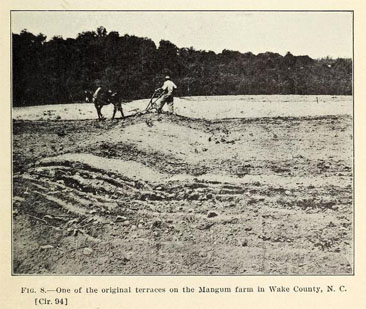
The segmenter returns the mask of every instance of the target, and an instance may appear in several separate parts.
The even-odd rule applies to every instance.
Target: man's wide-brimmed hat
[[[170,79],[170,76],[166,75],[168,76],[165,76],[165,79],[168,80]]]

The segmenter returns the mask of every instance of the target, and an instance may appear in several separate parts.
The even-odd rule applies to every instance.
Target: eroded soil
[[[353,273],[352,134],[352,118],[348,116],[333,116],[298,118],[256,118],[252,119],[196,120],[178,116],[148,114],[138,117],[130,117],[124,120],[32,121],[15,120],[13,124],[13,273],[18,274],[304,274],[349,274]]]

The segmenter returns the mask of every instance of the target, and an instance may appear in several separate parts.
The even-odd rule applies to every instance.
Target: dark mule
[[[114,107],[112,119],[114,119],[115,115],[117,111],[120,111],[121,113],[122,118],[124,118],[123,110],[122,107],[122,103],[120,99],[117,94],[110,91],[110,90],[106,92],[101,89],[98,91],[94,92],[94,94],[90,91],[85,91],[86,98],[85,101],[88,102],[93,102],[97,111],[98,119],[100,120],[104,119],[104,118],[101,112],[102,107],[106,105],[113,104]]]

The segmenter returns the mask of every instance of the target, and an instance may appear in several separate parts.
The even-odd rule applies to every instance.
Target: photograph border
[[[11,207],[10,211],[11,221],[11,251],[10,255],[11,259],[10,263],[11,267],[11,277],[356,277],[356,211],[355,202],[356,196],[355,191],[356,185],[355,180],[356,176],[355,127],[355,33],[355,10],[266,10],[260,10],[212,9],[182,9],[184,10],[172,9],[165,10],[157,9],[128,9],[124,10],[118,9],[72,9],[68,10],[52,9],[37,9],[33,10],[27,9],[9,9],[10,19],[10,58],[9,60],[10,66],[10,144],[11,187],[10,191]],[[139,12],[158,12],[163,13],[168,12],[185,13],[190,12],[213,13],[223,12],[232,13],[236,12],[243,13],[259,13],[263,12],[268,13],[278,12],[287,13],[343,13],[352,13],[352,139],[353,143],[352,156],[352,239],[353,245],[352,260],[352,273],[346,274],[158,274],[160,273],[152,274],[70,274],[14,274],[14,247],[13,204],[13,143],[13,80],[12,19],[12,12],[61,12],[65,13],[70,12]]]

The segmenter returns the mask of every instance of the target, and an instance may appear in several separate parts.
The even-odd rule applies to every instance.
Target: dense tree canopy
[[[276,53],[266,52],[257,55],[235,51],[225,50],[218,54],[211,51],[196,50],[192,47],[188,48],[179,48],[169,41],[161,40],[158,48],[152,40],[128,35],[120,36],[118,32],[109,32],[103,26],[94,31],[82,32],[74,39],[56,36],[47,41],[43,34],[35,35],[25,30],[18,34],[13,34],[12,42],[13,60],[12,74],[13,78],[13,106],[20,106],[79,102],[84,100],[84,90],[95,90],[98,85],[102,85],[120,93],[122,98],[127,99],[147,98],[162,83],[164,75],[170,74],[179,88],[177,96],[245,94],[317,94],[346,95],[352,94],[352,59],[313,59],[307,56],[293,56],[290,52],[283,56]]]

